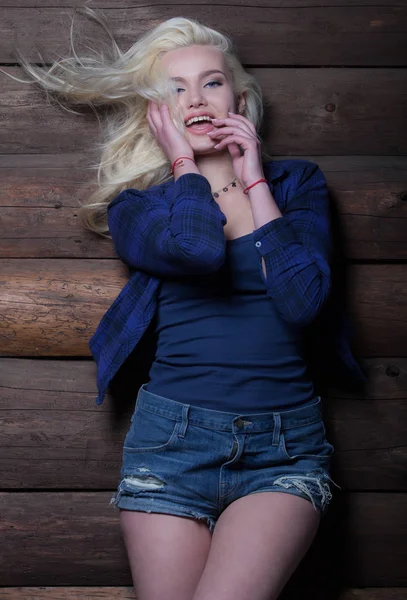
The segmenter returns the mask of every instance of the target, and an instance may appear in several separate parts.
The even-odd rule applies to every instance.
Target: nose
[[[199,88],[195,88],[197,89],[191,89],[188,93],[187,103],[188,107],[195,107],[207,104],[206,99],[203,92],[204,91]]]

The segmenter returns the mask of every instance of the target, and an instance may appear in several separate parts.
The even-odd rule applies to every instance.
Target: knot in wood
[[[387,375],[390,377],[396,377],[398,376],[400,372],[399,368],[393,365],[391,365],[387,367],[386,371],[386,375]]]

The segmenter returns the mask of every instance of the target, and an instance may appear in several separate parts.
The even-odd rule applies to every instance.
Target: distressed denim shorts
[[[182,403],[148,392],[144,385],[139,390],[136,407],[124,442],[120,484],[110,503],[121,509],[177,515],[204,521],[212,532],[219,516],[226,507],[238,498],[259,492],[274,491],[297,495],[311,502],[314,508],[324,516],[332,495],[330,482],[339,487],[330,477],[330,464],[334,448],[327,440],[321,409],[321,397],[316,395],[312,404],[296,409],[279,412],[251,413],[242,414],[212,410]]]

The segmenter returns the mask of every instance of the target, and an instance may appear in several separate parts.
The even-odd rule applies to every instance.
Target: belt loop
[[[184,404],[182,408],[182,420],[178,436],[181,437],[185,437],[187,431],[188,423],[188,417],[190,405],[186,404]]]
[[[280,436],[281,424],[281,418],[280,413],[273,413],[274,421],[274,429],[273,434],[272,445],[277,446],[279,445]]]

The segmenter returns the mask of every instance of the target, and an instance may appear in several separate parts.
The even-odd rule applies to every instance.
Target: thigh
[[[215,598],[219,600],[276,600],[310,546],[320,524],[320,512],[315,510],[311,502],[301,497],[287,493],[270,491],[252,494],[240,498],[231,503],[224,511],[216,524],[206,566],[192,600],[209,600]]]
[[[209,550],[212,536],[206,525],[191,518],[166,514],[120,510],[120,521],[129,560],[137,600],[191,600],[203,570]]]

